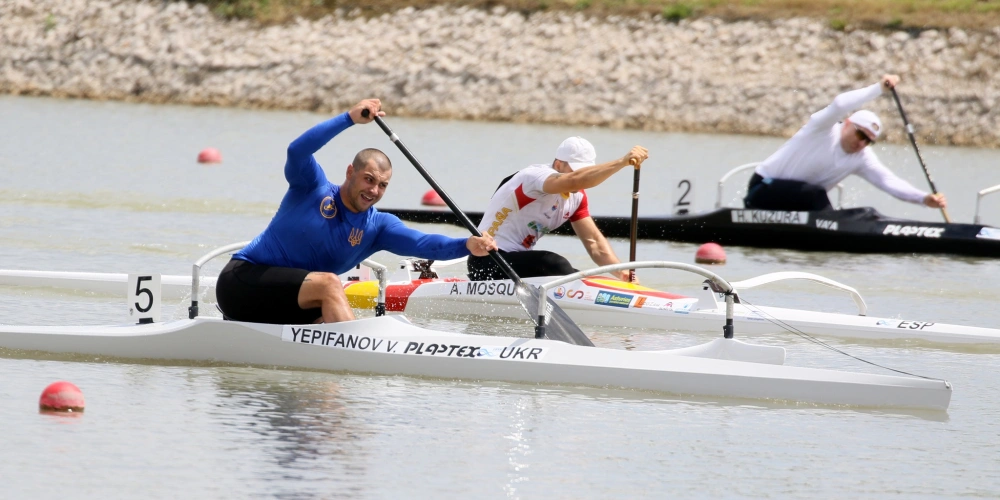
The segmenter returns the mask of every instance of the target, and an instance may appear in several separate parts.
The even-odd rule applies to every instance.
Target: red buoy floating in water
[[[710,242],[700,246],[696,252],[695,261],[696,263],[705,264],[725,264],[726,260],[726,256],[722,247],[715,243]]]
[[[421,204],[427,206],[445,206],[446,204],[439,194],[433,189],[426,192],[422,197]]]
[[[72,412],[83,412],[85,405],[85,401],[82,393],[79,388],[70,382],[64,381],[57,381],[47,386],[42,393],[39,402],[39,409],[45,411]]]
[[[222,161],[221,153],[217,149],[213,148],[206,148],[199,153],[197,161],[200,163],[209,163],[207,164],[221,163]]]

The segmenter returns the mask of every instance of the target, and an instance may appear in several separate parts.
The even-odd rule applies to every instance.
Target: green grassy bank
[[[341,9],[345,12],[355,11],[366,16],[375,16],[406,7],[424,8],[440,5],[463,6],[488,9],[499,6],[526,14],[545,11],[580,12],[596,16],[618,15],[637,16],[661,16],[672,21],[709,16],[730,20],[763,20],[800,16],[820,19],[834,29],[845,30],[856,28],[898,30],[937,29],[955,27],[974,30],[986,30],[1000,26],[1000,0],[458,0],[454,1],[438,0],[193,0],[207,5],[218,15],[231,18],[254,19],[263,23],[281,23],[297,17],[319,18]]]

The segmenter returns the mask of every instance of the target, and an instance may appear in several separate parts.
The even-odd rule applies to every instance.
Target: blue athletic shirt
[[[340,186],[331,183],[312,155],[333,138],[354,123],[347,112],[311,128],[289,145],[284,173],[290,186],[276,213],[265,230],[233,257],[256,264],[295,268],[339,274],[346,272],[377,251],[384,250],[400,255],[440,260],[451,259],[469,255],[465,239],[425,233],[406,227],[395,215],[380,212],[373,207],[361,213],[354,213],[345,207],[340,196]]]

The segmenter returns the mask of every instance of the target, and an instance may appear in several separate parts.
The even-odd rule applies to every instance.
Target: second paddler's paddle
[[[549,311],[547,323],[534,318],[536,337],[546,336],[551,339],[558,340],[577,345],[590,346],[594,345],[590,340],[565,312],[551,300],[541,295],[539,290],[525,283],[497,251],[490,251],[490,255],[507,276],[515,283],[517,291],[516,295],[521,305],[532,319],[540,311],[539,305],[544,304]],[[423,167],[380,116],[375,115],[374,120],[390,139],[438,194],[459,220],[473,235],[482,236],[482,234],[466,215]],[[361,115],[367,118],[371,113],[365,108]]]
[[[914,133],[914,128],[909,122],[901,104],[898,94],[894,86],[890,89],[902,119],[911,143],[933,194],[937,194],[938,192],[921,155],[916,143]],[[951,222],[950,218],[945,208],[941,206],[940,210],[947,224]]]
[[[641,163],[636,158],[632,158],[629,163],[634,166],[633,186],[632,197],[631,217],[630,238],[630,247],[629,262],[636,262],[637,229],[638,227],[638,208],[639,194],[640,172]],[[635,269],[629,269],[629,282],[635,282]]]

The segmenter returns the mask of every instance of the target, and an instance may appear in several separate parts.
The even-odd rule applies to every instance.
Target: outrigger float
[[[548,339],[462,334],[417,327],[400,315],[380,316],[343,323],[315,325],[271,325],[230,321],[198,314],[201,291],[200,269],[208,260],[243,247],[235,243],[215,250],[195,262],[190,282],[191,302],[189,319],[113,326],[22,326],[0,325],[0,348],[51,353],[78,353],[128,359],[213,362],[439,378],[608,387],[662,392],[670,395],[767,400],[862,407],[945,410],[949,406],[953,388],[947,381],[929,378],[858,373],[783,365],[786,351],[780,347],[749,344],[735,339],[732,315],[735,291],[730,283],[706,270],[685,264],[655,265],[691,271],[703,276],[726,298],[728,314],[724,320],[724,336],[702,345],[672,350],[640,351],[581,346]],[[380,290],[387,290],[387,267],[367,260],[381,284]],[[376,304],[386,304],[382,292],[375,299]],[[548,310],[536,311],[544,320]]]

